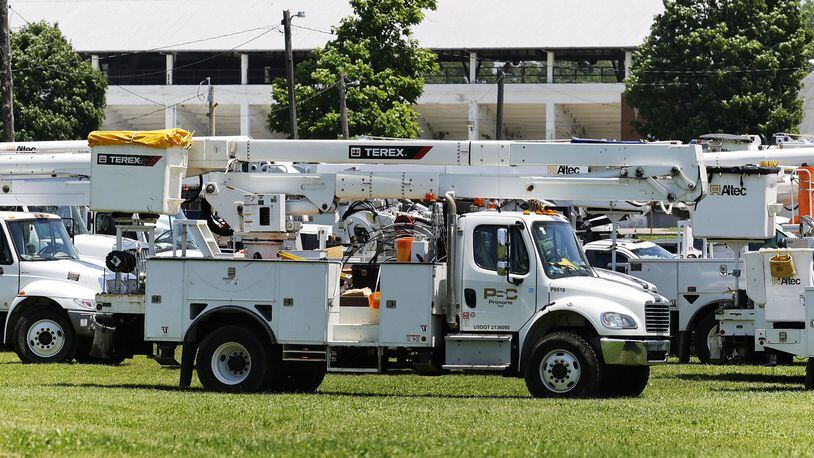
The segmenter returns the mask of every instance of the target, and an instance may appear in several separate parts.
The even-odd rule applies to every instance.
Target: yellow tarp
[[[180,128],[169,129],[150,131],[94,131],[89,134],[88,139],[88,143],[90,147],[98,146],[121,145],[133,144],[162,149],[178,146],[189,149],[192,143],[192,133]]]

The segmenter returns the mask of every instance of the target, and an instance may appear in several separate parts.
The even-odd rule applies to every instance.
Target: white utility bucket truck
[[[3,343],[13,347],[23,362],[60,362],[74,359],[87,360],[93,335],[93,316],[96,312],[95,295],[102,290],[105,272],[103,266],[79,258],[63,220],[57,216],[40,211],[24,212],[4,212],[0,213],[0,318],[3,324]],[[90,151],[85,141],[79,142],[41,142],[0,144],[0,207],[28,209],[37,206],[56,206],[74,208],[89,205]],[[85,221],[75,221],[83,226]]]
[[[143,264],[122,255],[119,275],[136,274],[143,282],[113,282],[96,298],[99,311],[94,349],[101,354],[128,356],[156,345],[161,349],[183,345],[180,386],[189,386],[194,367],[204,388],[217,391],[316,390],[327,371],[374,372],[396,369],[476,371],[523,377],[533,396],[637,395],[646,387],[650,365],[665,362],[669,349],[669,305],[664,297],[639,287],[599,277],[587,263],[570,222],[554,211],[469,213],[459,203],[461,198],[596,200],[597,199],[695,203],[707,191],[706,174],[697,145],[584,145],[502,141],[487,142],[390,140],[317,141],[210,138],[160,149],[137,144],[119,144],[104,133],[93,133],[91,209],[144,216],[129,225],[152,231],[146,215],[175,214],[179,203],[182,178],[204,174],[202,197],[247,241],[245,260],[219,254],[205,223],[187,223],[187,231],[213,243],[207,258],[148,258]],[[354,260],[349,252],[344,261],[282,261],[267,258],[299,228],[288,216],[334,212],[338,203],[375,198],[422,200],[435,209],[433,223],[418,242],[426,252],[425,262],[394,262],[387,249],[376,259],[363,262],[379,269],[368,308],[345,303],[342,269]],[[313,162],[313,173],[289,174],[243,172],[246,162]],[[550,167],[575,163],[591,165],[587,174],[550,176]]]
[[[737,256],[736,258],[704,258],[630,259],[629,274],[654,284],[672,303],[672,334],[675,338],[680,362],[687,362],[692,352],[703,362],[736,360],[748,362],[764,352],[764,348],[754,340],[755,328],[762,321],[762,309],[755,309],[753,303],[747,298],[746,281],[742,279],[743,263],[740,253],[749,243],[763,243],[775,237],[777,215],[782,205],[776,203],[780,169],[776,167],[746,166],[706,166],[710,191],[691,211],[691,224],[693,235],[711,242],[727,244]]]

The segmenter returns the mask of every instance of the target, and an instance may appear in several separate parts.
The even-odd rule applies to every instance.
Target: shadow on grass
[[[415,394],[393,393],[350,392],[342,391],[318,391],[313,395],[324,396],[342,396],[364,398],[431,398],[460,399],[534,399],[530,396],[526,395],[490,395],[486,394],[464,395],[459,395],[439,393],[425,393]]]
[[[138,384],[108,384],[86,383],[77,383],[73,384],[69,383],[58,383],[54,384],[46,384],[45,386],[75,388],[97,388],[120,389],[132,389],[175,392],[188,392],[203,391],[202,387],[195,387],[183,388],[178,386],[162,385]]]
[[[364,398],[437,398],[460,399],[533,399],[529,396],[513,395],[454,395],[439,393],[406,394],[402,393],[397,394],[383,393],[331,391],[311,393],[313,395],[322,397],[341,396]],[[177,386],[140,384],[113,384],[79,383],[74,384],[66,383],[58,383],[54,384],[47,384],[43,386],[74,388],[96,388],[119,389],[131,389],[174,392],[204,392],[203,387],[198,387],[182,388]],[[281,394],[279,393],[269,392],[265,394]]]
[[[720,382],[761,383],[796,384],[803,384],[805,379],[804,375],[772,374],[754,374],[731,372],[732,373],[709,374],[679,374],[663,376],[662,378],[672,378],[690,381],[716,381]]]
[[[736,387],[714,388],[710,390],[716,392],[740,393],[753,392],[751,393],[760,392],[805,392],[802,382],[798,385],[775,386],[771,387]]]

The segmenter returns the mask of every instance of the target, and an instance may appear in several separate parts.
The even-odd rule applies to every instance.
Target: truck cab
[[[669,347],[669,304],[666,299],[646,289],[602,278],[590,266],[569,222],[556,212],[482,212],[461,216],[458,226],[462,236],[461,287],[464,299],[460,315],[462,333],[516,333],[519,367],[513,368],[525,376],[530,391],[546,395],[591,389],[590,374],[573,368],[592,368],[594,357],[606,372],[605,390],[612,380],[623,377],[631,384],[626,389],[642,389],[647,365],[665,361]],[[508,234],[508,253],[501,259],[501,233]],[[570,367],[569,376],[556,378],[557,368]]]
[[[59,216],[43,213],[0,212],[0,312],[4,325],[4,344],[12,346],[23,362],[60,362],[70,360],[89,345],[93,334],[93,316],[95,312],[95,294],[101,291],[104,278],[104,267],[80,259],[73,245],[63,222]]]

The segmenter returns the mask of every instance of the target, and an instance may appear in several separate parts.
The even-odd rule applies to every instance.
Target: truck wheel
[[[596,395],[600,386],[602,377],[602,368],[596,353],[589,343],[577,334],[570,332],[555,332],[543,338],[532,351],[525,368],[524,378],[528,389],[533,397],[590,397]]]
[[[646,387],[649,380],[650,366],[629,366],[609,365],[605,367],[603,375],[601,387],[599,391],[602,396],[613,397],[635,397],[640,395]]]
[[[73,359],[76,352],[78,342],[70,322],[61,312],[46,308],[35,308],[25,313],[17,322],[14,329],[13,347],[18,356],[23,363],[52,363],[67,362]]]
[[[282,390],[287,392],[308,393],[315,392],[319,387],[324,379],[326,372],[325,363],[320,364],[302,363],[290,363],[285,369],[285,380],[282,386]]]
[[[200,344],[197,361],[197,371],[200,382],[206,390],[222,392],[256,392],[261,390],[266,379],[268,367],[267,350],[255,333],[243,327],[234,325],[228,325],[217,329],[210,333]]]
[[[693,342],[695,353],[698,357],[701,363],[707,364],[712,362],[711,354],[721,355],[722,349],[720,345],[720,340],[718,332],[719,329],[717,320],[715,320],[715,313],[713,311],[706,314],[695,327],[694,331]]]

